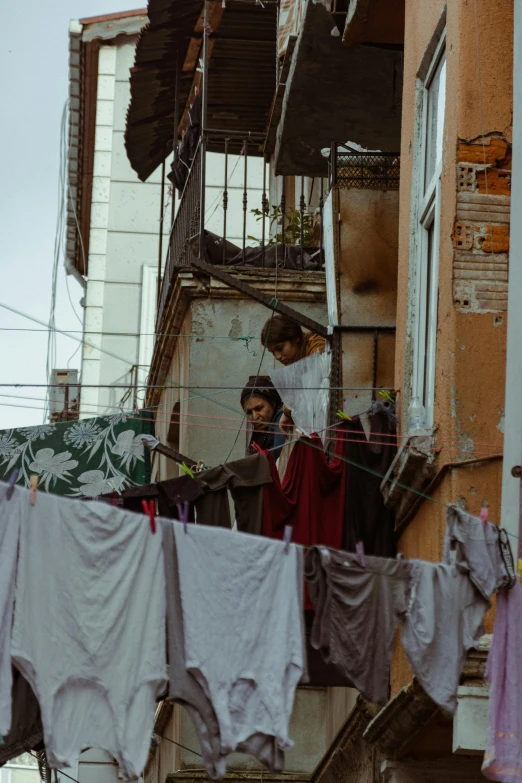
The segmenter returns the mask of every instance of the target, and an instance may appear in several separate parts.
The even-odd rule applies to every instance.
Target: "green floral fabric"
[[[143,447],[141,436],[145,434],[153,434],[153,420],[145,410],[139,414],[121,411],[118,415],[0,431],[0,480],[7,481],[14,468],[19,470],[18,483],[29,487],[30,476],[36,473],[39,477],[38,490],[74,497],[93,497],[113,491],[120,491],[131,486],[150,483],[150,468],[149,451]]]

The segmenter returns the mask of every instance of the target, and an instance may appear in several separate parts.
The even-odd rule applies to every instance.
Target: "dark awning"
[[[403,56],[398,44],[362,44],[351,46],[343,45],[341,36],[332,36],[332,16],[321,3],[308,2],[302,25],[292,58],[282,102],[275,146],[275,160],[276,174],[291,175],[326,176],[327,168],[321,149],[329,147],[332,141],[355,142],[366,148],[391,152],[400,148]]]
[[[137,42],[135,64],[130,76],[131,100],[127,116],[125,143],[129,161],[141,180],[145,181],[172,151],[174,132],[174,111],[176,64],[178,56],[181,66],[178,133],[184,129],[184,113],[201,75],[198,71],[202,33],[203,0],[149,0],[148,11],[149,23],[143,30]],[[208,111],[208,128],[264,134],[275,89],[276,73],[276,5],[272,3],[264,6],[230,0],[224,9],[221,0],[211,2],[211,21]]]

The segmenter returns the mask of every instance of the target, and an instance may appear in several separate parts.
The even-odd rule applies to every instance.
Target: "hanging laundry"
[[[0,766],[28,751],[43,749],[43,730],[38,702],[30,685],[18,670],[12,667],[12,714],[11,727],[8,733],[3,736],[3,742],[0,746]]]
[[[321,352],[316,352],[281,368],[270,371],[270,377],[272,382],[282,398],[285,408],[285,413],[291,414],[297,433],[309,436],[317,433],[322,434],[327,426],[328,412],[330,393],[329,385],[331,369],[331,353]],[[324,339],[319,337],[319,345],[324,346]]]
[[[384,557],[395,557],[396,551],[395,520],[394,511],[385,506],[381,489],[382,477],[386,475],[396,453],[396,429],[395,406],[380,402],[375,402],[369,414],[370,434],[368,438],[359,417],[355,417],[350,421],[339,424],[338,431],[344,434],[344,447],[342,455],[345,459],[346,482],[342,544],[343,549],[354,552],[356,541],[362,541],[366,554]]]
[[[499,528],[490,522],[483,523],[480,518],[474,517],[455,505],[450,505],[447,511],[447,525],[445,537],[443,562],[452,563],[452,553],[455,552],[455,563],[460,572],[467,574],[475,586],[487,601],[493,593],[502,588],[510,585],[511,577],[502,556],[499,540]]]
[[[374,703],[385,704],[389,697],[390,670],[394,639],[400,616],[406,612],[411,592],[412,576],[408,561],[379,558],[367,556],[363,567],[356,555],[315,546],[306,556],[305,571],[310,597],[315,609],[315,617],[312,633],[312,646],[321,651],[326,661],[336,664],[365,698]]]
[[[167,594],[167,627],[169,675],[169,697],[182,705],[187,711],[193,723],[200,745],[206,771],[210,778],[214,780],[222,779],[226,772],[226,756],[221,755],[221,743],[220,732],[215,710],[197,679],[186,667],[182,608],[180,594],[177,553],[174,541],[173,524],[162,521],[164,546]],[[273,740],[261,734],[250,737],[238,745],[237,751],[252,755],[271,769],[283,769],[284,755]]]
[[[142,514],[142,500],[148,500],[158,501],[159,497],[158,485],[154,483],[130,488],[121,493],[117,499],[121,501],[121,506],[125,509],[137,512]],[[116,504],[116,499],[109,494],[102,499]],[[169,516],[165,509],[160,509],[160,513],[164,516]]]
[[[263,487],[272,483],[272,474],[265,454],[256,454],[251,456],[215,467],[200,473],[197,478],[205,483],[208,489],[203,496],[196,500],[197,519],[204,524],[228,528],[232,526],[227,488],[229,489],[233,499],[238,530],[255,534],[261,534],[263,525]]]
[[[409,609],[402,621],[401,641],[414,675],[432,700],[446,713],[453,714],[457,704],[456,696],[462,669],[467,652],[476,647],[484,631],[482,623],[485,612],[491,604],[474,585],[466,573],[462,573],[456,565],[410,560],[413,576],[413,593]]]
[[[159,494],[159,511],[161,515],[170,518],[178,518],[178,505],[188,503],[188,521],[194,522],[195,518],[195,501],[202,497],[208,489],[208,485],[197,476],[193,478],[187,474],[176,478],[164,481],[158,482],[157,487]]]
[[[226,756],[246,745],[275,771],[282,771],[283,752],[293,745],[288,734],[296,687],[305,672],[302,608],[303,578],[303,553],[292,543],[288,548],[281,542],[200,525],[189,528],[187,534],[180,523],[173,523],[183,622],[185,662],[187,669],[210,699],[219,727],[221,756]]]
[[[226,771],[226,759],[221,756],[221,747],[219,727],[215,711],[203,688],[193,674],[187,670],[184,646],[183,618],[180,593],[177,552],[174,542],[173,524],[162,519],[161,524],[162,529],[166,582],[167,636],[167,649],[169,680],[169,697],[181,704],[187,711],[193,723],[200,745],[206,771],[212,781],[222,778]]]
[[[160,482],[157,485],[159,495],[170,512],[169,517],[176,512],[176,505],[186,502],[192,503],[200,498],[204,493],[208,485],[197,476],[193,478],[187,475],[176,478]]]
[[[522,712],[520,708],[522,697],[522,659],[521,655],[522,639],[522,587],[518,579],[511,590],[500,590],[497,596],[495,621],[492,646],[489,652],[486,671],[486,676],[490,683],[488,730],[482,772],[486,778],[505,783],[518,783],[522,778]]]
[[[167,518],[178,518],[177,505],[186,501],[190,503],[189,520],[194,521],[194,501],[203,495],[208,486],[197,477],[192,478],[186,474],[177,478],[151,484],[131,488],[124,491],[121,496],[124,508],[141,513],[142,509],[141,500],[153,500],[157,501],[160,516]]]
[[[7,496],[8,484],[0,484],[0,642],[0,734],[4,736],[9,732],[11,725],[12,671],[11,664],[11,630],[12,626],[15,595],[15,578],[20,526],[23,510],[19,490],[15,487],[9,500]],[[25,500],[29,503],[29,492]]]
[[[109,752],[120,765],[120,776],[128,781],[140,776],[148,757],[156,700],[167,686],[165,622],[165,585],[161,535],[152,535],[146,517],[107,504],[78,502],[39,492],[35,506],[29,505],[29,491],[16,487],[12,500],[2,506],[2,525],[16,525],[16,516],[22,510],[16,583],[16,610],[12,634],[12,659],[31,686],[40,704],[48,763],[54,768],[74,766],[82,749],[96,746]]]
[[[315,435],[307,442],[303,440],[296,443],[289,461],[282,485],[275,464],[269,455],[273,481],[265,486],[263,517],[263,532],[266,537],[282,538],[285,525],[293,525],[292,541],[307,546],[319,544],[335,548],[341,548],[344,515],[345,475],[344,464],[338,455],[343,446],[341,437],[337,439],[334,456],[328,464],[319,438]]]
[[[150,480],[150,451],[143,446],[142,435],[153,432],[154,424],[147,410],[138,414],[122,411],[116,415],[0,431],[0,480],[7,480],[13,469],[18,468],[20,472],[18,483],[29,487],[30,475],[34,474],[39,476],[38,493],[47,492],[74,497],[94,497],[115,491],[119,492],[128,487],[137,484],[147,484]]]

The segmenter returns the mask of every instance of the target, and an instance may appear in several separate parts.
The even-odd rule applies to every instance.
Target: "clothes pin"
[[[487,501],[484,501],[481,508],[480,513],[480,517],[482,521],[483,525],[484,529],[485,528],[488,520],[488,506]]]
[[[146,499],[142,499],[142,507],[145,514],[149,517],[151,531],[154,535],[156,532],[155,509],[154,501],[152,499],[148,501]]]
[[[184,528],[184,532],[187,533],[187,527],[189,512],[189,502],[184,500],[183,504],[177,504],[178,513],[179,519],[183,524]]]
[[[194,474],[191,468],[184,462],[182,462],[180,466],[183,472],[191,478],[194,478]]]
[[[31,475],[30,480],[30,502],[33,507],[36,501],[36,495],[38,483],[38,475]]]
[[[365,568],[366,566],[364,547],[363,541],[358,541],[355,545],[356,553],[360,564],[362,568]]]
[[[291,541],[293,529],[293,526],[289,525],[286,525],[284,529],[284,533],[283,540],[285,544],[285,554],[289,554],[289,546]]]
[[[6,492],[6,496],[7,500],[10,500],[13,494],[15,485],[19,474],[19,470],[15,469],[11,474],[9,478],[8,485]]]

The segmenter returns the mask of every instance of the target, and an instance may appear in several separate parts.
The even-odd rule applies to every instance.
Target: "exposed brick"
[[[483,252],[490,253],[503,253],[509,251],[509,226],[505,225],[486,225],[482,230],[477,237],[477,242]]]
[[[456,221],[454,227],[452,238],[453,246],[456,250],[467,251],[473,250],[488,253],[506,253],[509,249],[509,225],[499,225],[481,224],[465,221]]]
[[[471,250],[473,246],[473,227],[468,223],[457,221],[455,224],[453,235],[453,246],[458,249],[465,250]]]
[[[458,176],[457,187],[459,191],[474,192],[476,189],[476,169],[472,166],[458,164]]]
[[[486,164],[504,168],[511,168],[511,149],[509,144],[504,139],[495,137],[486,137],[483,145],[481,139],[469,143],[463,142],[459,142],[458,151],[458,158],[459,162],[483,165]]]
[[[511,191],[511,172],[492,168],[481,169],[476,171],[477,189],[479,193],[488,193],[491,195],[502,195],[509,196]],[[486,184],[486,176],[487,178],[487,187]]]

